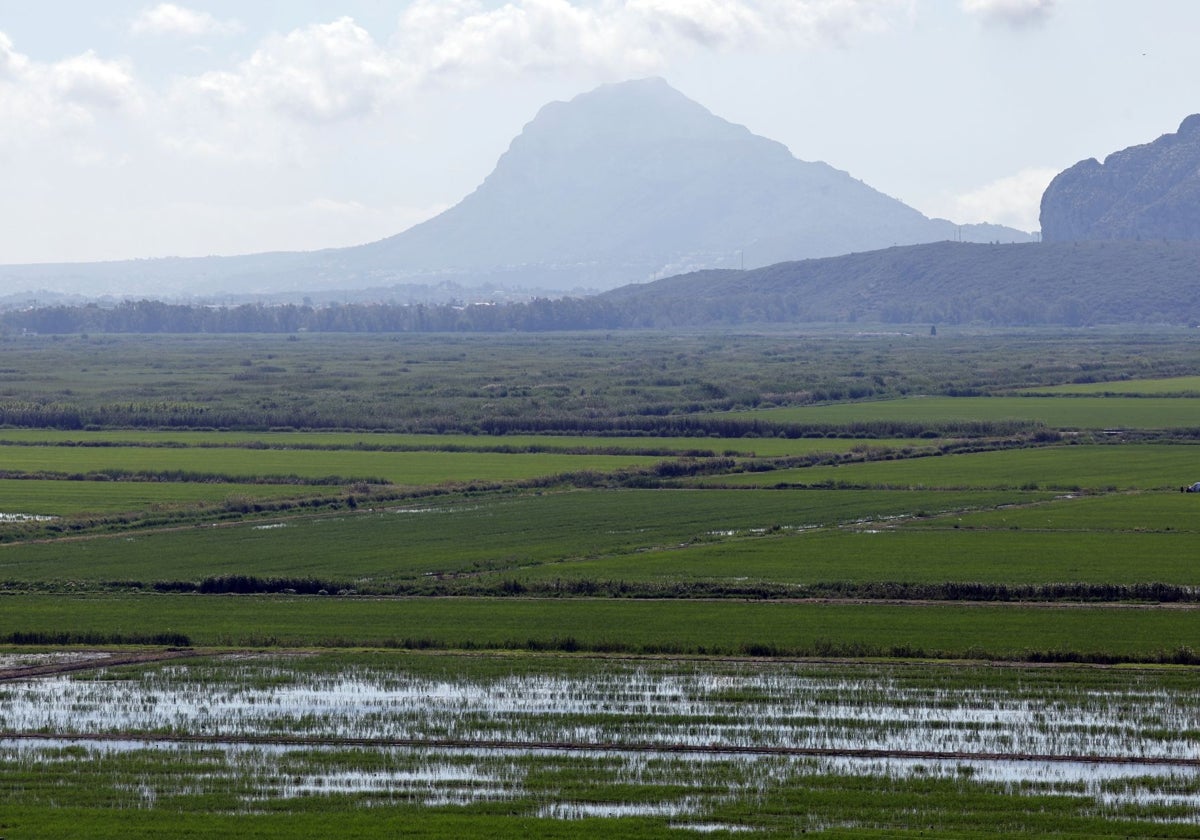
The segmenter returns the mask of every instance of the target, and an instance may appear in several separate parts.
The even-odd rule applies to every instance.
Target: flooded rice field
[[[914,678],[911,666],[874,668],[753,663],[604,661],[600,667],[536,670],[490,675],[406,670],[385,661],[331,667],[327,659],[267,657],[167,664],[42,678],[0,686],[0,729],[10,732],[183,734],[234,738],[284,735],[318,739],[510,741],[583,745],[636,745],[936,753],[1179,760],[1200,760],[1200,695],[1134,672],[1108,686],[1087,680],[1053,681],[1044,672],[1005,670],[1006,680],[983,686],[948,667],[920,669],[948,679]]]
[[[129,807],[148,807],[184,787],[230,791],[247,808],[257,801],[347,795],[362,803],[405,803],[430,806],[520,801],[529,812],[551,818],[654,816],[700,831],[732,830],[720,810],[749,798],[830,777],[939,782],[1027,796],[1070,796],[1094,814],[1138,814],[1157,821],[1200,821],[1200,679],[1188,670],[1057,669],[890,665],[378,655],[352,658],[283,655],[196,659],[0,683],[0,763],[10,768],[84,762],[91,768],[137,757],[136,766],[150,768],[114,784]],[[579,779],[613,790],[603,795],[578,796]],[[155,765],[189,767],[156,774]]]

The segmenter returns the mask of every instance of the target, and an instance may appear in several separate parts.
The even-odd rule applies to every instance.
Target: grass
[[[669,690],[623,728],[604,712],[566,713],[536,724],[643,733],[657,725],[750,727],[766,704],[792,702],[788,720],[817,734],[844,726],[762,686],[729,681],[755,658],[842,657],[832,670],[891,703],[901,695],[933,714],[948,686],[979,690],[986,714],[1000,708],[989,693],[1020,684],[1032,714],[1121,685],[1123,709],[1145,730],[1194,741],[1191,723],[1156,718],[1155,702],[1195,695],[1200,609],[1156,605],[923,602],[920,592],[950,583],[1004,587],[1065,583],[1197,585],[1195,498],[1177,493],[1200,449],[1184,445],[1119,444],[1058,446],[714,476],[639,478],[688,487],[581,491],[463,489],[385,510],[365,496],[355,511],[246,514],[246,522],[198,522],[0,547],[0,638],[26,643],[185,642],[202,646],[324,649],[300,668],[278,662],[255,674],[236,661],[99,671],[98,682],[195,667],[212,709],[246,687],[227,678],[290,680],[306,691],[339,684],[366,661],[425,674],[435,685],[465,671],[499,680],[548,668],[633,691],[625,676],[656,661],[710,689],[722,708],[698,722]],[[646,466],[699,450],[765,458],[938,445],[953,422],[1022,419],[1057,428],[1196,428],[1196,350],[1190,333],[943,335],[936,340],[820,334],[580,336],[0,337],[0,463],[6,471],[84,476],[101,470],[160,473],[176,482],[0,480],[0,511],[86,515],[318,494],[345,495],[350,487],[196,482],[202,476],[380,479],[427,491]],[[707,827],[747,827],[767,836],[1103,836],[1195,836],[1195,813],[1173,804],[1114,806],[1025,780],[986,783],[966,773],[893,775],[886,770],[750,774],[723,759],[658,758],[637,774],[602,756],[528,754],[455,760],[519,766],[527,789],[513,798],[454,804],[322,791],[294,797],[280,791],[318,768],[351,771],[424,761],[431,753],[310,749],[269,755],[270,791],[254,799],[244,759],[210,747],[137,750],[99,762],[69,745],[55,761],[7,757],[0,765],[0,836],[283,836],[696,837],[666,816],[566,819],[535,816],[542,807],[705,798]],[[153,592],[153,583],[224,575],[320,579],[357,589],[365,595],[211,595]],[[1152,669],[950,667],[923,659],[1151,664]],[[865,592],[860,602],[789,599],[824,586],[823,593]],[[1059,386],[1059,396],[910,397],[913,393],[1039,393]],[[826,489],[725,489],[719,485],[821,484]],[[738,658],[706,683],[705,670],[712,655]],[[379,597],[391,587],[458,597]],[[919,440],[852,439],[858,434],[932,434]],[[313,718],[280,731],[310,731],[329,724]],[[181,699],[147,691],[139,707]],[[907,603],[866,600],[901,591]]]
[[[65,517],[143,511],[153,512],[173,508],[205,504],[219,504],[233,496],[253,500],[274,500],[297,497],[332,496],[343,493],[341,488],[329,486],[298,487],[289,485],[235,484],[212,482],[67,481],[62,480],[0,479],[0,512]]]
[[[505,802],[486,807],[380,806],[365,808],[353,801],[324,796],[250,813],[232,813],[219,807],[227,800],[193,797],[156,809],[115,809],[98,806],[25,807],[19,803],[7,810],[3,824],[9,838],[77,838],[81,831],[94,838],[179,837],[295,838],[300,837],[373,838],[383,836],[426,838],[531,838],[553,840],[580,838],[694,838],[698,832],[685,823],[675,828],[666,817],[593,818],[556,820],[525,815],[536,806],[530,801]],[[771,786],[749,801],[719,809],[713,824],[750,827],[758,836],[791,837],[810,832],[828,838],[865,837],[988,838],[1001,834],[1028,836],[1049,834],[1066,839],[1097,837],[1195,837],[1190,826],[1090,815],[1091,801],[1068,796],[1015,796],[998,786],[962,781],[899,780],[890,781],[833,776],[811,777],[787,789]],[[79,781],[77,776],[63,780],[68,784]]]
[[[841,424],[891,421],[935,424],[948,421],[1019,420],[1036,421],[1056,429],[1151,429],[1194,428],[1200,423],[1197,403],[1189,399],[1153,397],[1124,398],[1120,397],[1079,397],[1075,398],[1004,396],[988,397],[952,397],[929,396],[862,402],[766,409],[752,412],[734,412],[731,417],[748,419],[755,418],[776,423]]]
[[[1036,393],[1054,395],[1116,395],[1157,396],[1166,395],[1195,397],[1200,395],[1200,376],[1178,376],[1150,379],[1137,378],[1122,380],[1064,384],[1036,388]]]
[[[201,800],[165,808],[144,810],[95,806],[24,807],[17,803],[8,811],[2,825],[13,840],[29,838],[78,838],[82,830],[91,838],[121,840],[131,837],[221,838],[286,838],[309,837],[368,838],[399,836],[418,838],[533,838],[549,840],[570,840],[574,838],[611,838],[615,834],[631,838],[694,838],[695,831],[671,830],[663,819],[641,819],[553,821],[504,813],[472,812],[457,808],[388,807],[364,810],[349,802],[309,803],[293,812],[240,813],[209,811],[211,805]],[[63,781],[74,785],[78,776]]]
[[[1099,444],[994,451],[886,461],[873,461],[830,466],[821,466],[697,479],[695,485],[768,486],[779,484],[909,488],[1017,488],[1076,491],[1083,490],[1166,489],[1177,491],[1181,485],[1191,482],[1200,464],[1200,446],[1149,444]]]
[[[378,432],[273,432],[128,430],[70,431],[47,429],[0,429],[0,445],[17,444],[40,446],[104,446],[260,448],[380,449],[519,453],[525,450],[577,454],[596,449],[596,454],[636,453],[647,450],[668,453],[697,451],[720,455],[727,453],[763,457],[847,452],[865,445],[875,448],[931,447],[942,441],[926,439],[858,439],[849,437],[775,438],[678,437],[567,435],[401,434]]]
[[[1017,492],[944,492],[689,490],[615,490],[430,500],[382,510],[270,520],[278,527],[265,527],[262,520],[223,526],[97,537],[66,542],[0,546],[0,581],[196,580],[214,575],[313,576],[377,587],[430,574],[500,572],[566,560],[634,555],[627,563],[653,567],[653,557],[687,544],[735,541],[725,553],[724,577],[742,575],[739,552],[754,555],[744,540],[782,528],[808,527],[901,515],[916,509],[957,512],[1044,497]]]
[[[1100,496],[1083,496],[1061,497],[1052,501],[1002,509],[911,520],[904,525],[911,528],[953,528],[999,530],[1059,531],[1102,535],[1111,532],[1174,532],[1195,533],[1200,530],[1200,520],[1196,515],[1200,505],[1200,498],[1193,494],[1151,492],[1147,493],[1123,493]]]
[[[1182,648],[1200,650],[1200,610],[937,605],[933,606],[715,601],[644,601],[569,599],[359,599],[355,598],[132,595],[80,596],[0,595],[0,639],[15,633],[138,634],[181,633],[198,645],[428,647],[443,649],[573,649],[623,652],[697,654],[877,655],[1024,658],[1035,652],[1063,659],[1155,661]]]
[[[344,450],[321,450],[129,447],[56,447],[0,446],[0,462],[10,471],[83,475],[111,471],[138,473],[158,473],[181,472],[196,476],[213,475],[242,479],[295,476],[305,479],[321,479],[334,476],[350,480],[382,479],[392,484],[423,485],[451,482],[519,480],[574,471],[607,471],[649,465],[663,459],[651,456],[573,455],[555,453],[515,454],[487,452],[379,452]]]
[[[495,573],[525,581],[579,580],[675,583],[697,582],[806,584],[849,583],[912,583],[975,582],[1019,585],[1075,582],[1103,584],[1165,583],[1188,587],[1200,583],[1195,561],[1200,555],[1200,536],[1195,533],[1132,533],[953,530],[887,530],[828,531],[723,542],[654,553],[566,562]]]

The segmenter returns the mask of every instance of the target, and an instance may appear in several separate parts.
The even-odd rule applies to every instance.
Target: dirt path
[[[150,651],[127,652],[79,651],[79,659],[66,658],[40,663],[7,667],[0,666],[0,682],[10,681],[125,665],[143,664],[190,657],[200,655],[198,651],[190,648]],[[98,653],[109,655],[94,655]]]

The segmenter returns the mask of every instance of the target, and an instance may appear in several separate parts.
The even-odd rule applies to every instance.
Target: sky
[[[1036,231],[1039,196],[1053,175],[1078,161],[1151,141],[1200,109],[1199,3],[1192,0],[416,0],[182,0],[171,4],[136,0],[0,0],[0,264],[84,261],[314,249],[373,241],[405,229],[453,205],[482,182],[511,141],[548,101],[566,100],[604,83],[657,75],[717,115],[784,144],[800,159],[824,161],[927,214],[961,223],[990,221]]]

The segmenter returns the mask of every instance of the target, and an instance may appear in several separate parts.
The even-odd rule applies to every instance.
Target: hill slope
[[[706,271],[613,290],[594,299],[625,313],[627,327],[787,321],[850,321],[908,323],[982,323],[995,325],[1161,323],[1200,322],[1200,243],[1132,242],[994,245],[943,242],[823,259],[784,263],[750,271]]]
[[[0,314],[0,329],[52,333],[109,332],[265,332],[328,331],[377,332],[491,332],[730,326],[806,322],[1086,326],[1106,324],[1200,324],[1200,242],[1123,242],[987,245],[948,242],[900,247],[840,257],[784,263],[748,271],[712,269],[621,288],[589,298],[538,299],[513,305],[433,305],[339,304],[322,307],[244,305],[233,309],[143,301],[115,306],[53,306]]]

